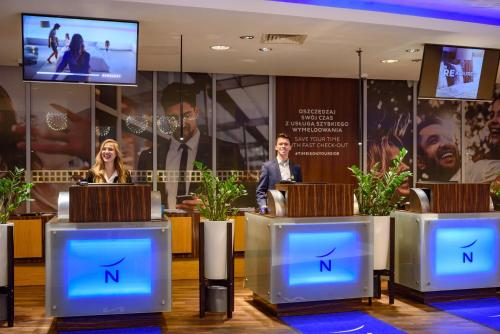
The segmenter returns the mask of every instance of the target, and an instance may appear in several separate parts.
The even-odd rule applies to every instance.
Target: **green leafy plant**
[[[387,216],[401,203],[404,197],[397,195],[397,188],[409,177],[413,174],[409,171],[401,171],[401,165],[407,153],[406,149],[402,148],[397,157],[393,159],[391,167],[386,171],[380,171],[380,163],[376,163],[369,172],[365,174],[360,168],[354,165],[349,168],[358,181],[358,185],[355,191],[359,206],[359,210],[361,214],[377,216]]]
[[[495,196],[495,197],[500,198],[500,173],[498,173],[496,178],[490,185],[490,193]]]
[[[244,185],[238,183],[236,175],[232,175],[226,179],[222,180],[215,176],[212,170],[209,169],[200,162],[196,161],[194,163],[195,168],[201,172],[201,184],[196,193],[197,197],[200,199],[201,203],[196,206],[202,216],[211,221],[226,221],[228,217],[237,213],[238,209],[232,207],[235,200],[247,194]]]
[[[22,203],[28,199],[33,183],[24,183],[24,169],[20,169],[16,167],[14,171],[9,171],[9,175],[0,179],[0,224],[5,224],[11,215]]]

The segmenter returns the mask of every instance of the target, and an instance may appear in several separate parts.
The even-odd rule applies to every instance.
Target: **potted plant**
[[[494,206],[494,210],[496,211],[500,211],[500,174],[498,174],[495,179],[490,185],[490,192],[491,196]]]
[[[354,192],[358,201],[360,214],[372,216],[374,225],[374,270],[387,269],[387,264],[389,245],[390,213],[400,205],[404,197],[397,195],[397,190],[408,177],[413,176],[409,170],[402,171],[401,167],[403,160],[407,153],[406,149],[402,148],[397,156],[393,159],[390,167],[386,170],[382,171],[379,163],[375,163],[369,172],[365,173],[358,167],[353,165],[350,169],[357,180],[357,187]]]
[[[226,179],[222,180],[217,177],[211,170],[206,168],[201,162],[195,161],[194,167],[201,172],[201,183],[196,193],[200,203],[196,206],[204,220],[204,236],[205,272],[206,278],[211,279],[225,279],[227,275],[226,270],[226,246],[227,240],[226,223],[234,224],[234,220],[229,220],[229,216],[233,216],[237,213],[238,209],[233,207],[233,204],[236,199],[247,194],[245,187],[237,182],[236,175],[232,175]],[[234,225],[233,228],[233,236],[231,236],[234,240]]]
[[[24,183],[24,170],[16,167],[14,171],[9,171],[6,177],[0,178],[0,286],[4,286],[7,285],[7,236],[7,230],[8,226],[13,226],[12,223],[7,224],[9,217],[21,204],[29,198],[30,191],[33,185],[30,183]]]

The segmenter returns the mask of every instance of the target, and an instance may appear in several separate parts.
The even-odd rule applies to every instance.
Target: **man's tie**
[[[182,143],[179,148],[180,151],[182,148],[182,152],[181,159],[179,169],[180,181],[178,182],[178,186],[177,195],[186,195],[187,191],[186,186],[186,173],[187,165],[188,153],[189,147],[184,143]]]

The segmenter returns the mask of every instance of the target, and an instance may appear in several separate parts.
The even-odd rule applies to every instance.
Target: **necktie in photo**
[[[187,165],[188,153],[189,147],[184,143],[182,143],[179,148],[180,151],[182,149],[181,161],[180,162],[179,171],[180,181],[178,182],[178,186],[177,195],[186,195],[187,191],[186,182],[186,175]]]

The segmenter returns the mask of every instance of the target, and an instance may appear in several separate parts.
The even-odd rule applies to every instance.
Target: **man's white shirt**
[[[167,154],[165,167],[167,174],[173,171],[178,171],[180,167],[181,158],[183,149],[180,149],[181,143],[176,140],[177,139],[172,138],[170,144],[169,150]],[[188,147],[187,171],[193,170],[194,163],[196,156],[198,148],[200,136],[200,132],[196,128],[196,133],[185,143]],[[171,209],[175,208],[176,204],[176,199],[178,187],[177,181],[176,180],[172,182],[166,182],[165,186],[167,194],[167,198],[168,208]],[[189,179],[186,183],[186,190],[189,194],[189,188],[190,184]]]
[[[291,177],[289,163],[289,159],[285,160],[281,160],[279,156],[277,156],[278,165],[280,170],[281,178],[281,180],[291,180]]]

